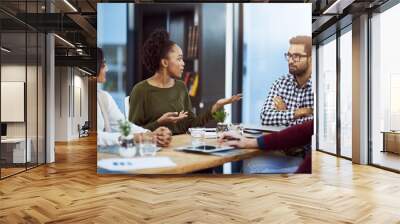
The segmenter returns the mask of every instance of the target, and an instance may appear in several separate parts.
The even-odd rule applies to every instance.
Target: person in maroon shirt
[[[300,147],[306,145],[310,145],[312,140],[313,130],[313,119],[304,123],[292,126],[281,131],[261,136],[256,139],[246,138],[233,133],[227,132],[223,133],[220,140],[223,144],[239,148],[258,148],[262,149],[266,151],[275,150],[288,150],[294,147]],[[311,152],[307,152],[301,165],[297,169],[296,173],[311,173]]]

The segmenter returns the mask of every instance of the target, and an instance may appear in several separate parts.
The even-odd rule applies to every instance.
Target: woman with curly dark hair
[[[102,89],[98,88],[97,92],[97,142],[98,146],[108,147],[109,146],[114,146],[119,144],[119,138],[121,134],[118,130],[119,128],[119,121],[124,121],[125,117],[119,109],[116,103],[110,94]],[[103,50],[101,48],[97,48],[97,82],[101,84],[105,83],[107,79],[106,76],[107,69],[107,65],[105,61]],[[164,147],[168,146],[171,141],[171,131],[164,127],[160,127],[153,131],[157,138],[157,145]],[[149,131],[134,124],[130,124],[133,137],[136,139],[140,138],[141,134]]]
[[[241,94],[236,95],[226,99],[220,99],[210,108],[196,118],[191,110],[191,103],[187,88],[181,80],[177,80],[181,77],[184,70],[184,65],[182,49],[175,43],[169,39],[169,33],[164,30],[155,30],[144,43],[142,55],[142,61],[149,71],[153,74],[150,78],[135,85],[130,94],[130,105],[129,120],[134,123],[148,129],[153,130],[162,125],[167,127],[171,130],[173,134],[181,134],[186,132],[190,127],[203,126],[212,119],[212,113],[220,109],[225,105],[235,102],[241,99]]]

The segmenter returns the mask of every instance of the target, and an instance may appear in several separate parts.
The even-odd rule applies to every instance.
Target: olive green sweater
[[[168,127],[173,134],[180,134],[185,133],[191,127],[196,127],[203,126],[212,119],[211,108],[196,117],[194,116],[190,99],[187,88],[181,80],[175,80],[174,86],[167,88],[161,88],[150,85],[146,80],[144,80],[134,86],[130,95],[130,101],[129,120],[137,125],[142,126],[142,127],[153,131],[160,126],[157,121],[165,112],[178,112],[183,111],[188,112],[188,117],[173,124],[161,125]]]

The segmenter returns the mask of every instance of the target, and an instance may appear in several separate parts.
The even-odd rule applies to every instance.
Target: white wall
[[[19,64],[4,64],[1,68],[1,81],[20,82],[26,83],[26,106],[21,107],[24,114],[26,109],[26,120],[22,122],[7,122],[7,137],[12,138],[25,138],[25,134],[29,140],[32,158],[31,162],[36,162],[37,157],[39,159],[38,163],[44,163],[44,152],[45,148],[44,135],[45,134],[44,127],[45,123],[44,116],[44,92],[43,85],[44,87],[43,78],[42,67],[32,66],[27,66]],[[2,112],[12,113],[14,112],[6,110],[13,110],[9,108],[1,108]],[[38,152],[40,156],[36,156]],[[24,92],[20,93],[24,95]],[[7,97],[6,95],[1,97]]]
[[[2,65],[1,68],[1,81],[11,81],[26,82],[25,78],[26,74],[26,69],[25,65]],[[10,137],[25,137],[25,122],[7,122],[7,136]],[[34,68],[28,66],[28,73],[30,73],[30,71]],[[1,108],[1,110],[7,110],[7,108]]]
[[[77,128],[78,124],[83,125],[85,121],[88,121],[88,79],[89,78],[78,75],[76,75],[77,70],[75,70],[74,81],[73,86],[74,84],[74,93],[73,91],[74,96],[72,96],[74,100],[73,104],[74,106],[71,111],[72,111],[72,115],[71,126],[73,127],[71,132],[73,137],[75,138],[79,136],[78,130]]]
[[[26,71],[25,70],[25,66],[19,65],[2,65],[1,68],[1,80],[4,81],[20,81],[25,82],[25,75]],[[23,122],[10,122],[12,123],[7,123],[7,137],[25,137],[25,123]],[[8,108],[1,108],[1,110],[5,110]]]
[[[70,83],[68,73],[68,67],[56,67],[55,70],[55,141],[68,141],[68,135],[69,129],[68,124],[69,110],[68,112],[69,103],[68,105],[69,96],[69,92],[68,87]]]
[[[83,125],[88,119],[88,78],[83,76],[83,73],[76,69],[69,67],[56,67],[55,100],[55,116],[56,124],[55,141],[68,141],[79,138],[78,128],[78,124]]]

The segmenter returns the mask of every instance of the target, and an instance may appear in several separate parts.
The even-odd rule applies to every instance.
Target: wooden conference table
[[[243,160],[262,154],[262,151],[258,149],[235,149],[229,151],[235,151],[229,154],[221,156],[197,153],[193,153],[180,151],[176,151],[175,148],[190,145],[191,143],[191,136],[186,134],[174,136],[169,147],[163,148],[157,152],[156,157],[167,157],[173,161],[176,165],[171,167],[153,168],[131,170],[124,172],[130,174],[186,174],[205,169],[219,166],[225,163]],[[116,154],[98,152],[97,157],[97,161],[113,158],[123,158]],[[217,144],[217,139],[205,139],[205,143],[213,145]]]

